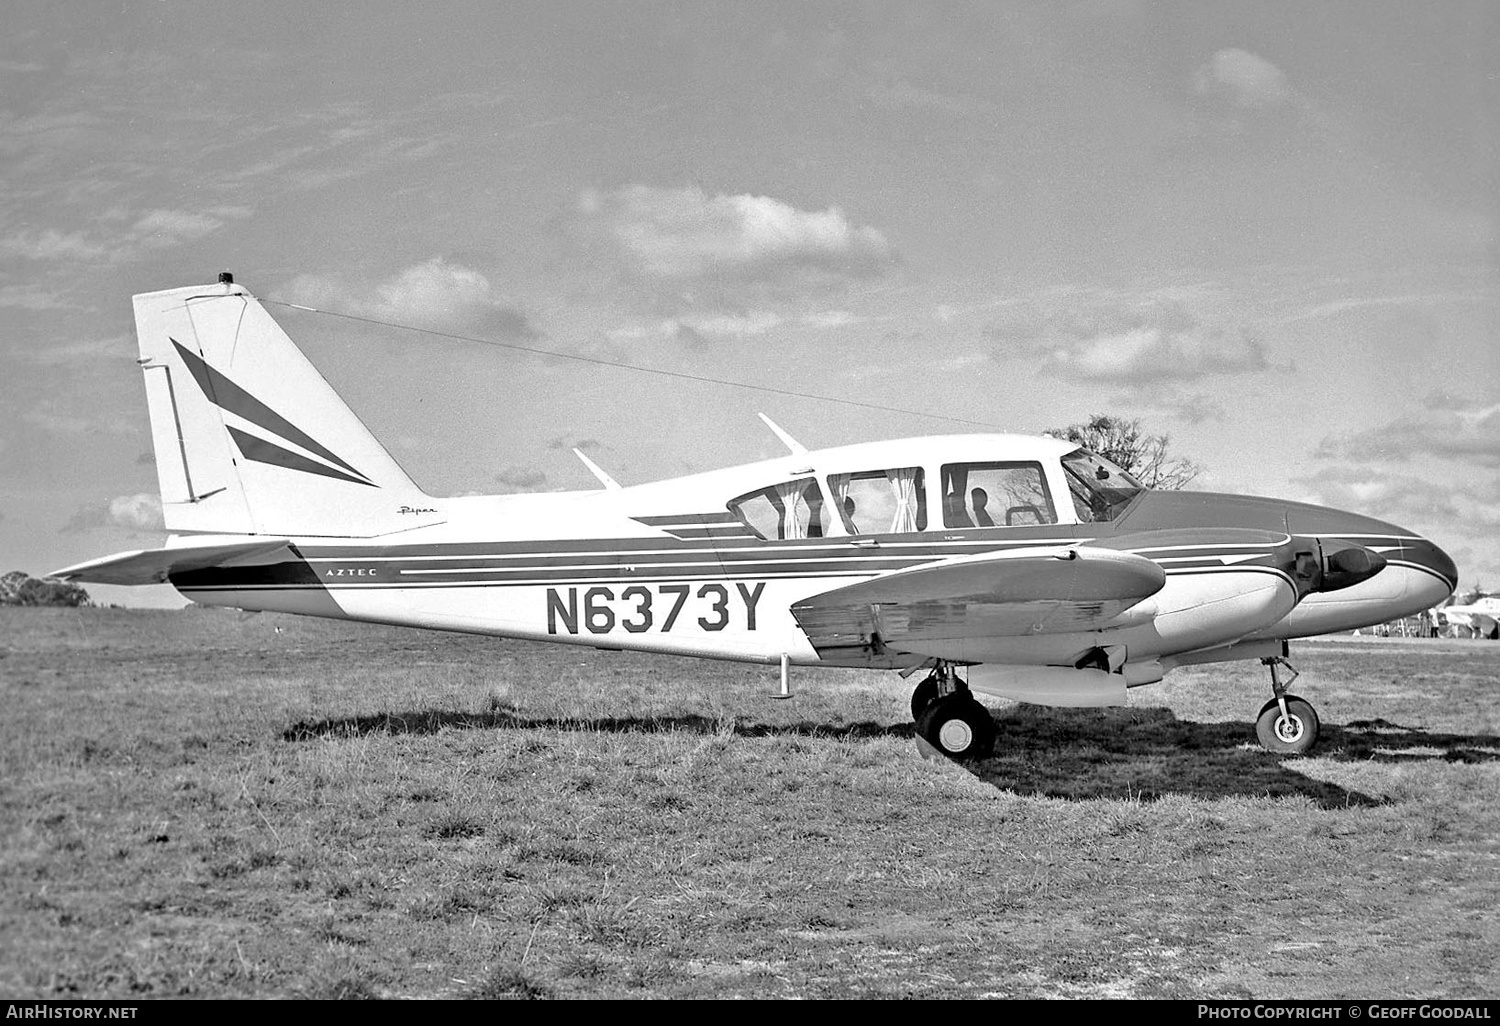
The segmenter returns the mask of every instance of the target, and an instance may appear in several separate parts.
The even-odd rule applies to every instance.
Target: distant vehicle
[[[1473,636],[1494,639],[1500,638],[1500,597],[1484,596],[1469,604],[1454,604],[1437,609],[1437,613],[1445,625],[1467,629]]]
[[[602,487],[582,492],[447,498],[426,495],[404,473],[250,293],[225,274],[218,283],[135,296],[135,314],[168,540],[163,548],[117,554],[56,572],[63,579],[118,584],[167,582],[198,603],[586,645],[781,665],[804,665],[881,668],[922,675],[910,701],[919,737],[953,759],[975,758],[992,750],[995,722],[973,692],[1062,707],[1122,705],[1128,688],[1159,682],[1175,666],[1254,658],[1269,666],[1273,696],[1258,713],[1257,736],[1274,753],[1309,751],[1320,729],[1313,706],[1286,691],[1287,640],[1377,624],[1430,608],[1452,593],[1458,573],[1446,553],[1411,531],[1354,513],[1267,498],[1149,490],[1112,462],[1058,439],[997,434],[912,438],[809,451],[772,424],[790,454],[748,465],[624,488],[584,457]]]

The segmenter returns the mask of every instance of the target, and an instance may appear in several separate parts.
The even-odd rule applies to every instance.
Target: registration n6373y
[[[757,630],[757,607],[766,583],[710,583],[633,584],[620,588],[605,585],[546,589],[548,634],[606,634],[618,629],[634,634],[697,628],[709,632],[721,631],[733,625],[751,631]]]

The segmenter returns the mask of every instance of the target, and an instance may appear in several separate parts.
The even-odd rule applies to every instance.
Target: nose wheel
[[[1320,723],[1314,707],[1302,698],[1287,693],[1287,688],[1300,675],[1284,658],[1274,657],[1261,660],[1270,669],[1274,698],[1263,706],[1257,718],[1256,731],[1258,742],[1270,753],[1286,756],[1304,754],[1313,748],[1318,738]],[[1291,676],[1283,682],[1278,673],[1278,667],[1285,667]]]

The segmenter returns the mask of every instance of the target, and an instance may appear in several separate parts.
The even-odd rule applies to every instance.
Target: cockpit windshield
[[[1083,523],[1113,521],[1146,488],[1129,473],[1112,462],[1081,447],[1064,456],[1062,461],[1079,521]]]

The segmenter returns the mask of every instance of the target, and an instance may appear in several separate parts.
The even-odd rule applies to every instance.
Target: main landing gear
[[[1287,689],[1300,674],[1282,657],[1268,657],[1260,661],[1270,669],[1272,687],[1275,697],[1263,706],[1257,718],[1256,731],[1259,742],[1266,750],[1279,755],[1300,755],[1309,751],[1316,742],[1320,727],[1319,719],[1312,705],[1299,697],[1287,693]],[[1278,674],[1278,666],[1284,666],[1292,675],[1283,683]]]
[[[974,698],[965,683],[959,679],[951,665],[940,663],[914,689],[911,705],[918,737],[941,754],[956,761],[966,761],[985,757],[992,751],[995,738],[995,726],[988,709]]]

